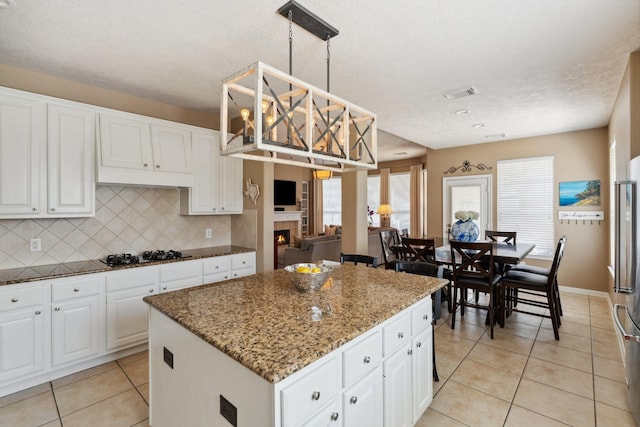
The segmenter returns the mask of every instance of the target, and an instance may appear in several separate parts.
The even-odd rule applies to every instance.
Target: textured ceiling
[[[640,48],[640,0],[329,0],[325,1],[299,0],[301,4],[341,31],[331,42],[331,92],[377,114],[380,129],[430,148],[440,148],[598,127],[607,125],[629,54]],[[108,0],[15,0],[16,6],[0,9],[0,63],[35,71],[193,109],[218,112],[222,79],[258,60],[287,72],[288,68],[288,21],[275,12],[286,0]],[[293,33],[293,75],[323,89],[326,85],[326,44],[295,25]],[[449,101],[441,93],[473,84],[479,94]],[[454,114],[460,109],[469,109],[469,114]]]

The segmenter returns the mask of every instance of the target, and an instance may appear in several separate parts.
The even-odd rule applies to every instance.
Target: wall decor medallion
[[[468,160],[464,160],[466,161],[463,161],[462,165],[457,167],[453,166],[452,166],[446,171],[444,171],[444,174],[451,174],[459,170],[461,170],[461,172],[470,172],[474,167],[481,171],[484,170],[492,170],[492,166],[487,166],[481,163],[479,163],[476,165],[471,164]]]

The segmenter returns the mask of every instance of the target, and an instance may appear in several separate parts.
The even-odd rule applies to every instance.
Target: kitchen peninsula
[[[381,425],[414,425],[432,399],[432,309],[430,295],[447,283],[440,279],[351,265],[341,265],[333,270],[330,288],[314,292],[300,292],[293,286],[287,272],[279,270],[148,297],[144,299],[152,307],[150,315],[150,421],[154,427],[212,425],[216,426]]]

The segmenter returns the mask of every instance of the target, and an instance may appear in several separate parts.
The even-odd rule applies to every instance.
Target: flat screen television
[[[274,180],[274,205],[289,206],[296,205],[296,181]]]

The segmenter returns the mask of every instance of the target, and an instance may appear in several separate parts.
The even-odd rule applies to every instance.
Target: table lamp
[[[380,216],[380,223],[381,227],[390,227],[390,215],[392,212],[391,206],[388,204],[381,204],[378,209],[377,212]]]

